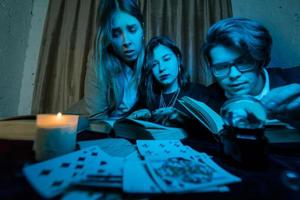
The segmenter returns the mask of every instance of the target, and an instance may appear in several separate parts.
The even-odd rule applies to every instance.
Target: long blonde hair
[[[109,109],[110,111],[114,110],[115,106],[121,102],[123,93],[123,84],[118,77],[122,76],[124,75],[125,65],[116,55],[114,51],[110,42],[111,40],[111,20],[115,12],[121,11],[129,14],[135,17],[140,23],[143,29],[143,17],[138,5],[135,0],[115,0],[113,1],[109,0],[107,1],[105,0],[100,2],[97,19],[97,32],[94,49],[94,60],[97,67],[97,71],[100,82],[105,83],[108,88],[107,100],[110,107]],[[132,82],[130,83],[132,87],[138,88],[141,78],[141,73],[144,61],[144,42],[142,48],[138,56],[133,69],[133,73]]]

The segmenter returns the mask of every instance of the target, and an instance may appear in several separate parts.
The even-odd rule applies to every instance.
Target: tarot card
[[[199,164],[195,161],[187,159],[180,157],[173,157],[168,159],[160,160],[147,160],[147,165],[149,170],[156,182],[161,188],[165,192],[186,192],[191,191],[199,187],[200,184],[209,182],[212,178],[212,170],[206,166]]]
[[[95,146],[88,148],[49,160],[28,166],[23,167],[23,172],[25,176],[29,182],[33,187],[42,197],[47,198],[51,198],[56,196],[60,194],[74,181],[78,180],[82,176],[88,171],[91,166],[90,163],[95,163],[92,161],[105,159],[109,160],[110,156],[105,153]]]
[[[149,193],[154,194],[163,192],[160,189],[153,180],[148,172],[145,162],[141,160],[135,160],[133,161],[127,161],[125,162],[123,179],[123,191],[129,193]]]
[[[227,184],[236,182],[240,182],[241,180],[240,178],[231,174],[222,168],[217,164],[206,154],[200,154],[192,156],[194,161],[205,164],[214,170],[213,177],[213,178],[216,183],[218,182],[222,184]]]
[[[210,163],[208,164],[205,162],[208,157],[200,161],[200,157],[198,160],[188,158],[180,157],[172,157],[165,159],[157,160],[159,159],[154,159],[150,160],[146,159],[147,166],[153,178],[162,190],[167,193],[174,192],[174,193],[187,192],[203,191],[207,190],[211,187],[222,185],[233,182],[240,181],[240,179],[230,174],[215,164]]]

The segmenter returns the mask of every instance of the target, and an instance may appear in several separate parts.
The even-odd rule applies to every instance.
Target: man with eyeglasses
[[[243,95],[250,95],[261,101],[269,111],[269,115],[290,123],[296,127],[300,127],[300,67],[281,69],[283,68],[266,68],[271,58],[271,51],[272,39],[267,29],[257,22],[246,18],[228,18],[215,23],[208,31],[206,42],[203,46],[202,53],[203,62],[211,71],[217,83],[213,84],[208,87],[211,93],[208,103],[212,108],[218,111],[224,102],[230,98]]]

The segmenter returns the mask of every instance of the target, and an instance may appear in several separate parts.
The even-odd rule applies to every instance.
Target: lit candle
[[[36,160],[44,160],[52,158],[64,154],[69,153],[75,150],[76,144],[76,132],[78,120],[78,115],[63,115],[59,112],[57,115],[53,114],[37,114],[37,132],[34,144],[34,147]]]

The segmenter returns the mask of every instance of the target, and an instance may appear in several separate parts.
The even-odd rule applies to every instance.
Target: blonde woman
[[[138,87],[140,80],[144,57],[144,41],[143,18],[137,3],[135,0],[105,0],[100,2],[97,21],[97,34],[94,47],[94,52],[92,61],[88,67],[85,82],[85,91],[84,98],[87,110],[92,118],[102,119],[115,118],[122,118],[131,109],[136,102],[138,97]]]

